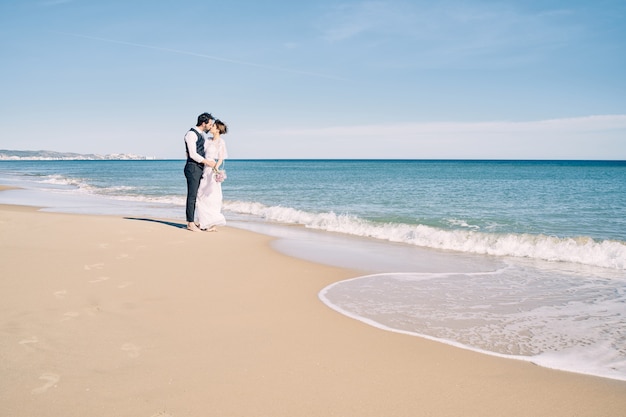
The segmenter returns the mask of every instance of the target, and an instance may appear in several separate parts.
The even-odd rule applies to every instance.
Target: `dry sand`
[[[321,303],[316,294],[329,283],[358,275],[355,271],[325,266],[284,256],[270,249],[269,237],[224,226],[218,233],[192,233],[183,229],[184,223],[163,220],[45,213],[31,207],[0,205],[0,416],[13,417],[73,416],[90,417],[184,417],[413,416],[600,416],[613,417],[626,416],[626,382],[550,370],[524,362],[493,357],[410,336],[383,331],[338,314]]]

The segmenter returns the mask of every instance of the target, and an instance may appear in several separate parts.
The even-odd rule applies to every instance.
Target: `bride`
[[[226,125],[221,120],[216,120],[209,130],[213,138],[207,138],[205,144],[206,158],[215,160],[216,164],[214,168],[206,166],[203,173],[197,196],[196,205],[196,216],[200,229],[211,232],[216,231],[216,226],[221,226],[226,224],[225,216],[221,213],[222,205],[222,190],[221,183],[225,178],[225,173],[223,170],[223,164],[227,156],[226,144],[221,135],[226,134],[228,130]]]

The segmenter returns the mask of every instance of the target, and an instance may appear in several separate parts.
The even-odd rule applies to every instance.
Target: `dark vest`
[[[203,157],[205,157],[204,138],[201,133],[199,133],[196,129],[192,128],[189,130],[192,131],[196,134],[198,138],[196,142],[196,152]],[[192,162],[198,164],[196,161],[191,158],[189,154],[189,150],[186,145],[185,147],[187,156],[187,162]]]

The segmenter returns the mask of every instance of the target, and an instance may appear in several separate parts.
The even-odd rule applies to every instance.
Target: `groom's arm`
[[[197,153],[197,149],[196,145],[198,138],[195,132],[189,130],[186,134],[184,139],[186,144],[188,153],[190,158],[195,161],[199,163],[203,163],[204,159],[201,155]]]
[[[196,145],[198,137],[194,132],[190,131],[185,135],[185,141],[190,158],[197,162],[205,165],[211,167],[215,167],[215,161],[203,157],[197,153],[197,149]]]

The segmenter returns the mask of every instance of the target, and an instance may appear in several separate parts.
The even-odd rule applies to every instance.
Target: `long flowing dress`
[[[215,174],[212,168],[205,166],[197,196],[196,205],[196,217],[201,229],[205,229],[226,224],[225,216],[221,213],[223,196],[222,193],[222,183],[215,180]],[[214,140],[209,137],[205,142],[206,158],[216,160],[227,158],[226,144],[223,139]]]

